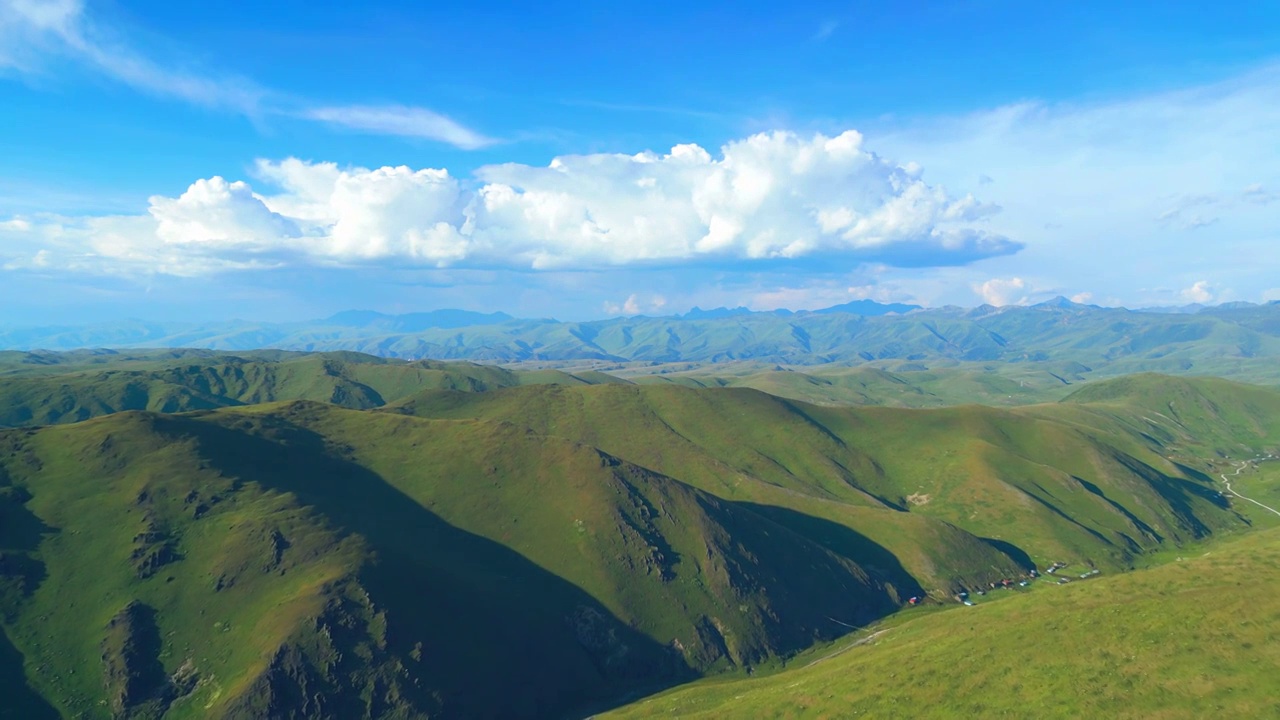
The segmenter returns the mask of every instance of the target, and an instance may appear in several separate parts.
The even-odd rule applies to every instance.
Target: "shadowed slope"
[[[1165,457],[1162,445],[1125,425],[1136,411],[1065,404],[1008,411],[975,406],[928,410],[816,407],[743,389],[690,389],[671,386],[519,388],[478,395],[429,392],[388,409],[422,416],[500,418],[546,433],[584,440],[611,453],[676,477],[720,496],[785,507],[834,520],[874,538],[867,509],[910,510],[1014,546],[1042,563],[1068,558],[1114,568],[1128,565],[1134,555],[1167,543],[1183,543],[1211,532],[1243,525],[1204,475],[1189,474]],[[838,518],[814,510],[817,501],[857,508]],[[1237,432],[1234,426],[1207,417],[1221,435]],[[1081,422],[1081,407],[1106,421]],[[921,578],[919,562],[910,572]],[[894,548],[899,558],[910,553]]]
[[[1225,544],[1208,553],[1149,570],[1061,586],[1039,586],[1024,596],[887,623],[869,642],[810,665],[754,680],[706,681],[601,716],[622,718],[671,717],[703,718],[894,717],[905,714],[939,717],[1025,716],[1041,718],[1113,717],[1136,718],[1270,717],[1280,710],[1276,695],[1280,650],[1275,630],[1280,608],[1274,589],[1280,582],[1280,534],[1270,530]]]
[[[123,690],[115,696],[126,711],[168,707],[168,717],[282,715],[294,712],[333,717],[434,714],[452,717],[548,716],[641,687],[658,687],[706,670],[770,662],[893,610],[898,591],[851,560],[759,515],[592,448],[501,423],[427,420],[296,403],[175,416],[124,413],[76,425],[0,433],[0,465],[29,498],[23,504],[45,525],[37,551],[48,572],[4,626],[31,666],[49,668],[29,680],[66,713],[100,714],[104,666]],[[146,628],[130,607],[153,608],[159,648],[129,640]],[[159,662],[164,678],[130,679]]]

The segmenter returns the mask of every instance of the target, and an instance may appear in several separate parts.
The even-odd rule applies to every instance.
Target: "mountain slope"
[[[673,387],[561,387],[517,388],[482,394],[426,393],[387,408],[424,417],[504,419],[544,433],[581,440],[725,498],[782,507],[812,514],[816,503],[839,503],[849,528],[871,535],[875,517],[890,518],[904,511],[940,520],[980,536],[990,534],[1002,548],[1008,543],[1044,564],[1066,557],[1112,568],[1128,566],[1133,556],[1168,543],[1178,544],[1243,524],[1204,473],[1167,459],[1163,444],[1139,428],[1141,410],[1066,403],[1009,410],[971,406],[933,410],[815,407],[743,389],[693,389]],[[1269,434],[1255,442],[1278,442],[1280,435]]]
[[[503,717],[552,715],[638,687],[658,686],[719,669],[772,662],[896,608],[899,592],[875,572],[766,516],[578,443],[541,436],[511,424],[377,415],[303,402],[184,415],[118,414],[74,425],[0,432],[1,593],[4,635],[22,657],[26,686],[64,714],[260,717],[265,715]],[[0,658],[0,683],[16,688],[14,652]]]
[[[1280,661],[1274,630],[1280,611],[1274,589],[1280,582],[1280,534],[1270,530],[1216,548],[1210,552],[1153,569],[1063,586],[1049,585],[1022,596],[888,623],[867,642],[824,659],[762,679],[701,682],[600,716],[621,718],[662,717],[712,718],[965,716],[1164,718],[1263,717],[1277,713],[1275,673]]]
[[[169,413],[288,400],[313,400],[354,408],[372,408],[429,388],[475,391],[537,383],[587,384],[601,382],[624,382],[597,372],[578,377],[558,370],[518,371],[463,362],[446,363],[426,360],[409,363],[351,353],[338,352],[265,358],[217,354],[121,361],[103,366],[101,355],[84,364],[62,363],[46,355],[9,361],[10,368],[43,360],[55,362],[37,367],[51,369],[42,373],[28,369],[0,377],[0,426],[42,425],[78,421],[115,412],[141,410]]]

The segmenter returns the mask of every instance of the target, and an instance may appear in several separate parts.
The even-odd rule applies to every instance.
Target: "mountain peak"
[[[881,316],[891,314],[904,314],[916,310],[923,309],[919,305],[899,303],[881,303],[868,299],[860,299],[846,303],[812,311],[817,314],[825,314],[844,313],[863,316]]]

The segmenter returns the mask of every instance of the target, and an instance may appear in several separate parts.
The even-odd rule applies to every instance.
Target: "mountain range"
[[[839,306],[824,311],[795,313],[720,311],[693,312],[683,317],[638,317],[586,322],[523,319],[453,311],[394,316],[363,312],[343,313],[328,319],[303,323],[268,324],[237,321],[211,324],[130,322],[83,327],[7,329],[0,332],[0,349],[140,348],[278,349],[303,351],[338,350],[407,359],[467,360],[491,363],[541,363],[609,370],[639,364],[655,367],[683,363],[706,365],[738,362],[799,366],[913,363],[910,369],[930,369],[958,363],[1072,363],[1095,377],[1143,371],[1224,375],[1252,381],[1253,374],[1273,372],[1280,349],[1280,304],[1207,307],[1192,312],[1140,311],[1083,305],[1060,299],[1034,306],[918,309],[899,314],[875,303]]]

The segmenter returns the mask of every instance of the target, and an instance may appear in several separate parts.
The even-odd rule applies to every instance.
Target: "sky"
[[[122,320],[297,320],[353,309],[410,312],[449,307],[566,319],[683,312],[694,306],[811,309],[865,298],[925,305],[1027,304],[1063,295],[1079,302],[1135,307],[1280,299],[1280,5],[1274,2],[1044,3],[1006,2],[650,2],[626,8],[606,2],[272,2],[170,3],[115,0],[0,0],[0,324],[68,324]]]

